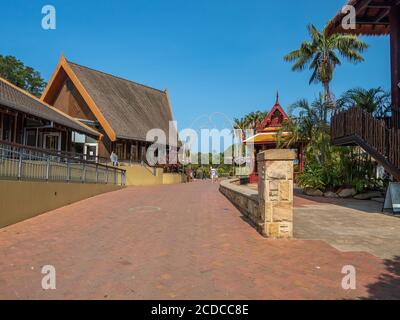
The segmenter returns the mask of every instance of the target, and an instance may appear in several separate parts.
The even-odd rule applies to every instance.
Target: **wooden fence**
[[[386,158],[389,163],[399,169],[400,169],[400,130],[395,128],[389,129],[386,125],[385,120],[377,119],[367,112],[359,107],[355,107],[345,111],[337,113],[333,117],[331,124],[331,138],[334,143],[340,139],[350,138],[352,137],[360,139],[378,153]]]

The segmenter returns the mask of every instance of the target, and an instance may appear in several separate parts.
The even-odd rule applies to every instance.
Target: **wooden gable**
[[[268,114],[264,120],[257,126],[257,132],[261,132],[265,131],[270,128],[281,128],[283,124],[284,123],[288,121],[289,121],[289,117],[283,109],[279,102],[279,94],[277,94],[277,97],[276,102],[272,109]]]

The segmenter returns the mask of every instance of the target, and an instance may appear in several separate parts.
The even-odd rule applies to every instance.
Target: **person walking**
[[[112,165],[117,167],[119,165],[118,160],[118,156],[113,150],[110,156],[110,159],[112,163]]]
[[[212,167],[210,168],[210,172],[212,183],[214,183],[217,179],[217,170]]]

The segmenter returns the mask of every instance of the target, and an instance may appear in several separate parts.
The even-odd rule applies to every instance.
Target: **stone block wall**
[[[229,180],[221,182],[220,190],[252,223],[259,232],[266,237],[271,238],[293,238],[293,179],[294,173],[293,164],[297,154],[291,150],[280,150],[276,149],[265,151],[257,155],[259,175],[258,191],[245,187],[239,185],[239,180]]]
[[[293,150],[276,150],[270,150],[260,153],[257,157],[259,173],[259,182],[258,189],[261,219],[264,223],[263,229],[263,233],[266,237],[273,238],[291,238],[293,234],[293,162],[297,156]]]
[[[220,188],[220,192],[226,196],[241,212],[245,217],[247,217],[258,231],[261,232],[263,224],[261,220],[257,191],[246,188],[239,185],[240,180],[225,180],[221,182]]]

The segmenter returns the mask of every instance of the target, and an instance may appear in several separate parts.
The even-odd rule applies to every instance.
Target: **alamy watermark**
[[[56,21],[56,10],[54,6],[52,5],[46,5],[44,6],[43,6],[41,11],[43,16],[41,21],[41,25],[44,30],[55,30],[57,26]]]
[[[346,5],[342,8],[341,12],[346,16],[343,17],[341,25],[344,30],[355,30],[356,28],[356,22],[357,17],[356,13],[356,9],[354,6],[350,5]]]
[[[54,266],[50,265],[46,265],[42,267],[41,273],[44,275],[41,282],[42,289],[47,290],[55,290],[56,288],[56,270]]]
[[[217,165],[223,164],[228,165],[235,165],[242,168],[245,167],[249,170],[253,169],[255,153],[254,152],[254,145],[251,141],[247,143],[244,138],[254,137],[254,130],[228,129],[202,129],[198,131],[189,128],[182,130],[178,135],[176,121],[169,122],[169,132],[167,133],[161,129],[153,129],[147,132],[146,140],[153,142],[148,148],[146,154],[146,160],[151,165],[201,164],[206,165],[210,164]],[[223,154],[223,162],[220,156]]]
[[[342,268],[342,274],[346,275],[343,278],[341,283],[342,289],[347,290],[356,290],[356,269],[354,266],[350,265],[347,265]]]

